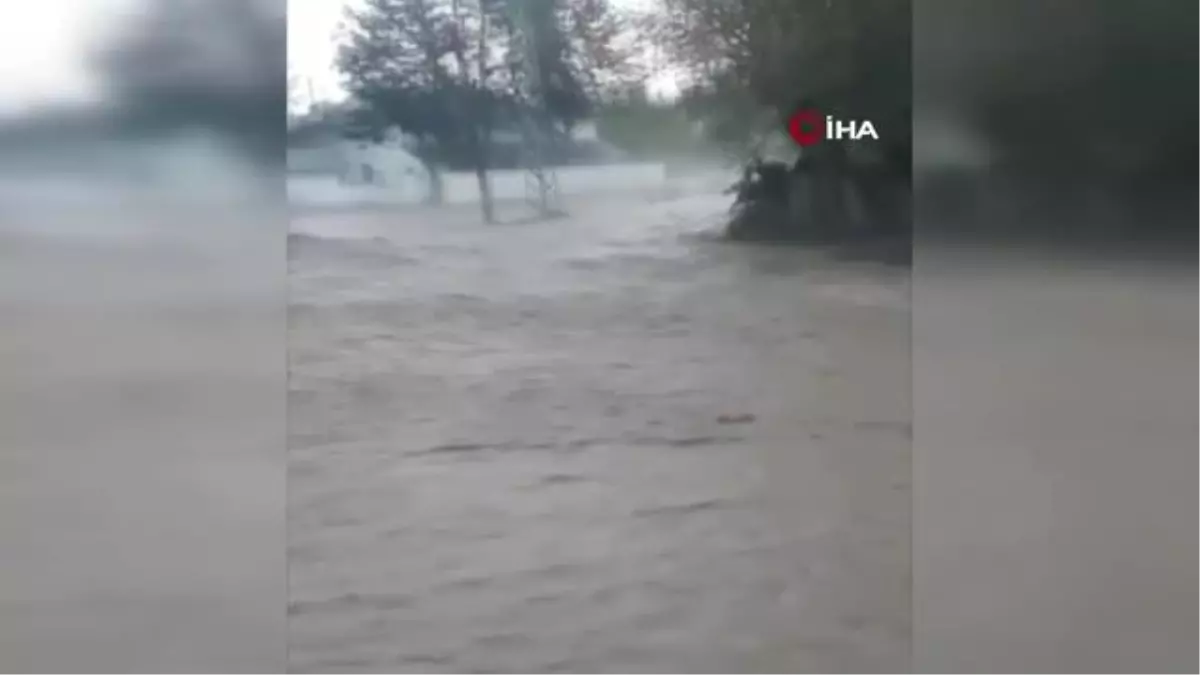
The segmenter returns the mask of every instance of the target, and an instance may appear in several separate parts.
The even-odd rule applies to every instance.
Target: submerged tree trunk
[[[488,173],[490,156],[488,144],[488,135],[487,130],[481,130],[474,133],[472,139],[472,152],[479,191],[481,210],[484,222],[490,224],[495,222],[494,203]]]
[[[438,159],[442,156],[439,152],[439,140],[431,135],[418,136],[415,146],[412,151],[426,173],[428,184],[428,190],[425,200],[426,205],[439,206],[444,203],[444,182],[441,169],[438,165]]]
[[[495,222],[494,208],[492,195],[486,167],[481,164],[477,164],[475,171],[479,187],[481,210],[484,222],[490,224]]]
[[[431,161],[424,161],[424,167],[428,175],[429,183],[429,190],[426,201],[428,205],[437,206],[444,204],[444,183],[442,174],[439,168]]]
[[[824,170],[822,174],[822,198],[824,209],[824,231],[830,238],[839,239],[849,235],[852,225],[847,194],[850,172],[850,164],[846,148],[841,142],[827,143],[827,152],[823,158]]]
[[[875,161],[850,166],[850,177],[864,209],[866,234],[891,236],[907,233],[911,227],[911,200],[912,184],[911,147],[901,142],[884,147]]]
[[[911,231],[911,200],[912,186],[910,173],[899,171],[889,165],[874,165],[857,169],[853,172],[853,181],[864,207],[867,233],[881,235],[899,235]]]

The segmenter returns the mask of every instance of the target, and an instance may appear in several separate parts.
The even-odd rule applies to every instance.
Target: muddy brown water
[[[624,196],[575,202],[566,220],[483,227],[472,210],[298,214],[290,237],[288,535],[290,668],[306,672],[866,671],[907,669],[910,650],[910,464],[907,272],[889,267],[838,262],[816,252],[723,244],[710,236],[728,201],[714,194],[658,200]]]

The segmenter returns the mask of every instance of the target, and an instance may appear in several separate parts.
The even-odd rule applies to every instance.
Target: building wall
[[[428,172],[420,161],[397,143],[380,144],[346,141],[332,141],[309,148],[288,150],[288,174],[289,196],[297,185],[301,198],[320,202],[349,200],[386,201],[397,201],[401,203],[419,203],[429,195],[430,185]]]

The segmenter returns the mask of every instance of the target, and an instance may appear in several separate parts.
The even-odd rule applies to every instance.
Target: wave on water
[[[910,307],[910,300],[907,286],[903,284],[862,281],[840,281],[820,284],[815,288],[816,295],[824,299],[854,306],[906,310]]]
[[[288,258],[328,257],[335,258],[351,258],[356,260],[373,259],[402,264],[414,264],[416,259],[399,251],[395,243],[378,236],[369,238],[355,237],[341,237],[310,233],[289,233],[288,238]]]

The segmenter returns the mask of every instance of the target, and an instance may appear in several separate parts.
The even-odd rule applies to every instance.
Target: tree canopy
[[[737,125],[746,128],[757,120],[777,128],[802,99],[816,102],[822,110],[840,117],[872,120],[885,143],[907,148],[911,143],[911,0],[662,0],[662,10],[651,27],[653,38],[668,46],[675,61],[683,66],[692,84],[684,94],[693,104],[693,109],[713,119],[710,128],[726,141],[744,141]],[[767,111],[767,116],[754,115],[753,110]]]
[[[616,42],[622,23],[604,0],[544,0],[536,3],[519,0],[365,0],[362,8],[349,11],[337,64],[352,97],[362,105],[361,122],[401,126],[409,133],[435,141],[443,152],[452,153],[475,133],[501,126],[511,126],[523,100],[518,89],[527,52],[520,46],[527,28],[516,24],[516,9],[526,12],[526,21],[537,33],[536,55],[541,87],[534,93],[556,123],[566,128],[590,114],[592,103],[615,80],[627,74],[626,61]]]

